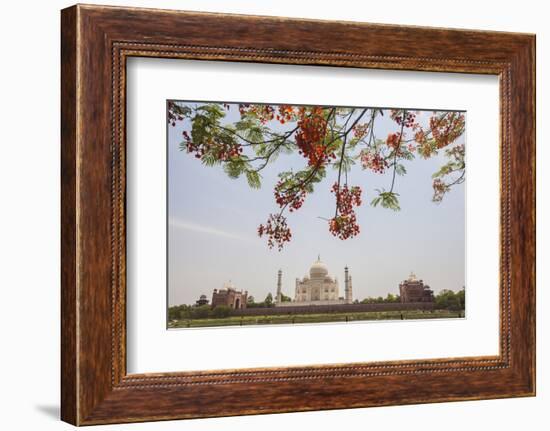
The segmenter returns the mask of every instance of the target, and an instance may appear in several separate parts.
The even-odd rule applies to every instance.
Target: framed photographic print
[[[62,12],[62,420],[80,425],[526,396],[535,395],[535,53],[534,35],[79,5]]]

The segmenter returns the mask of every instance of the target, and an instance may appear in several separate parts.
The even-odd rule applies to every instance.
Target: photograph
[[[167,135],[167,329],[286,324],[284,325],[466,318],[466,111],[415,107],[331,106],[307,104],[166,100]]]

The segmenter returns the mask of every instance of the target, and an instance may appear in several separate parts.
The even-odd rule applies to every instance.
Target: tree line
[[[465,290],[464,288],[456,292],[449,289],[444,289],[442,290],[434,296],[434,309],[447,309],[453,311],[458,311],[465,310]],[[356,300],[354,303],[374,304],[379,303],[400,303],[400,295],[396,295],[389,293],[385,298],[381,296],[375,297],[369,297],[365,298],[361,301]]]
[[[213,308],[209,304],[203,305],[190,305],[183,304],[179,305],[168,307],[168,320],[175,320],[196,319],[213,318],[223,318],[231,315],[233,310],[230,306],[220,305]],[[464,288],[456,292],[448,289],[442,290],[434,296],[434,309],[446,309],[452,311],[465,311],[465,290]],[[390,303],[400,303],[400,296],[389,293],[386,297],[367,297],[360,301],[355,299],[354,304],[362,303],[365,304]],[[247,301],[247,308],[269,308],[275,306],[273,295],[269,292],[265,299],[259,302],[255,302],[254,297],[250,296]],[[282,294],[282,302],[291,302],[291,297]]]

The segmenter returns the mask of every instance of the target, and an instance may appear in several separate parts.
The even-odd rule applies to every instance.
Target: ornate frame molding
[[[535,236],[534,141],[534,36],[516,34],[360,24],[78,5],[62,11],[62,368],[62,419],[74,424],[89,424],[382,405],[533,395],[535,378],[534,273]],[[126,59],[133,56],[226,61],[236,61],[493,74],[500,77],[501,131],[501,208],[500,355],[492,357],[441,358],[433,360],[343,364],[321,366],[126,375],[125,262]],[[292,41],[314,32],[328,34],[336,30],[342,37],[334,42]],[[289,39],[274,40],[267,32],[257,35],[249,28],[285,29]],[[229,396],[240,401],[237,409],[216,402]],[[207,23],[221,29],[208,35],[197,30]],[[264,395],[256,400],[246,399],[246,392],[253,390]],[[306,390],[311,394],[307,401],[298,396]],[[377,48],[368,43],[371,37],[377,37]],[[408,43],[411,55],[401,54]],[[354,49],[343,50],[347,45],[354,41]]]

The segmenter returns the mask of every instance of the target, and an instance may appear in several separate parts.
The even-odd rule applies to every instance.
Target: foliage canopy
[[[465,131],[465,116],[462,112],[446,111],[432,112],[426,124],[418,121],[419,112],[405,109],[352,108],[341,107],[213,103],[193,104],[171,101],[168,105],[168,123],[174,126],[183,120],[188,127],[183,131],[180,149],[200,160],[206,166],[221,166],[230,179],[245,176],[251,189],[261,187],[261,171],[282,153],[297,153],[304,158],[303,169],[281,171],[273,192],[277,208],[257,230],[259,237],[266,237],[269,248],[277,247],[280,251],[293,236],[287,220],[288,214],[300,209],[308,195],[314,192],[316,185],[329,175],[336,177],[331,189],[335,199],[334,216],[327,218],[329,233],[343,240],[359,235],[360,230],[355,209],[363,204],[361,186],[348,184],[348,175],[355,166],[380,174],[390,172],[391,182],[387,188],[379,188],[370,205],[400,211],[399,196],[396,190],[396,177],[406,175],[407,171],[403,162],[421,158],[431,158],[442,151],[448,161],[432,175],[433,201],[440,202],[453,186],[465,181],[465,149],[463,144],[457,142]],[[375,124],[382,116],[389,116],[395,129],[386,136],[376,136]],[[238,109],[238,121],[225,122],[228,111]],[[329,174],[328,169],[333,168],[335,174]]]

